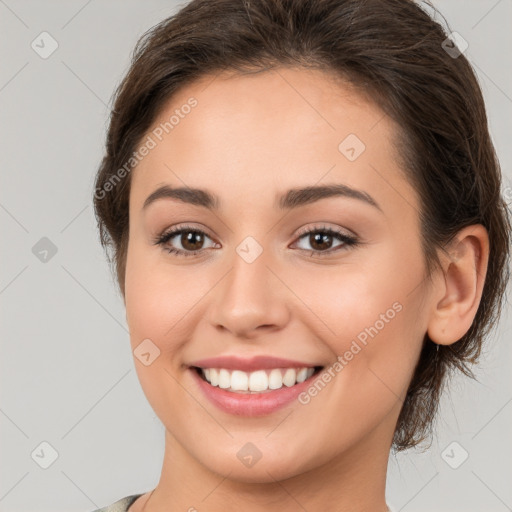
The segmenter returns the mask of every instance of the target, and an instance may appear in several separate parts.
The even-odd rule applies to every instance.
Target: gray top
[[[134,494],[136,495],[131,495],[123,498],[105,507],[92,511],[93,512],[127,512],[128,508],[143,494]]]
[[[142,496],[142,494],[138,494],[134,495],[131,495],[123,498],[108,506],[96,510],[91,512],[127,512],[128,508],[135,502],[138,497]],[[394,509],[388,508],[389,512],[394,512]]]

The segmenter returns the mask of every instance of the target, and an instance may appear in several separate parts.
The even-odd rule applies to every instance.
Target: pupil
[[[310,239],[311,244],[314,248],[316,244],[317,245],[316,249],[326,249],[330,248],[331,244],[332,243],[328,243],[328,239],[329,241],[332,235],[326,234],[317,233],[312,235],[313,241],[312,243]]]
[[[185,249],[194,250],[199,249],[202,242],[202,234],[197,232],[187,232],[182,234],[181,241],[182,245]],[[193,245],[198,243],[199,247]]]

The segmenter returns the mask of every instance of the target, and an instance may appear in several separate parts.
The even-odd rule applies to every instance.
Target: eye
[[[193,256],[200,252],[204,247],[205,238],[211,240],[209,236],[203,231],[199,229],[187,226],[180,226],[171,229],[158,236],[156,240],[154,241],[155,245],[161,245],[167,252],[181,256]],[[210,247],[218,245],[214,243]],[[175,247],[176,244],[182,247]]]
[[[157,237],[153,244],[157,245],[161,245],[163,249],[172,254],[179,256],[193,256],[201,252],[204,248],[205,239],[212,240],[204,231],[197,228],[186,226],[179,226],[166,231]],[[352,246],[356,246],[360,243],[357,238],[334,229],[323,226],[303,231],[299,235],[298,241],[303,240],[313,248],[298,247],[302,250],[311,252],[311,256],[318,256],[322,257]],[[333,243],[336,238],[340,243],[332,249]],[[220,246],[213,241],[209,248]],[[182,247],[176,247],[177,244]]]
[[[323,226],[324,227],[317,227],[302,232],[299,236],[299,241],[303,240],[313,248],[311,249],[300,247],[303,250],[310,251],[312,256],[318,256],[322,257],[352,246],[352,247],[357,246],[359,242],[357,238],[334,229]],[[336,238],[340,243],[332,249],[333,242]]]

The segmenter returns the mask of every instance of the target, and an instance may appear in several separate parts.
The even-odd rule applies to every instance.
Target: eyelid
[[[211,239],[215,238],[210,234],[208,229],[203,226],[196,226],[186,223],[184,224],[178,224],[163,230],[158,234],[154,238],[154,244],[158,243],[161,239],[169,235],[175,235],[182,231],[191,231],[203,233]]]
[[[325,251],[303,249],[303,247],[298,249],[303,252],[309,252],[317,257],[326,257],[332,254],[340,252],[344,246],[346,248],[357,246],[361,244],[359,236],[350,231],[348,233],[338,226],[334,227],[329,227],[324,223],[301,228],[295,236],[292,246],[300,242],[304,236],[314,233],[326,233],[332,236],[337,235],[342,243],[333,249],[331,248]],[[219,245],[209,233],[206,228],[193,226],[189,224],[179,224],[165,230],[154,239],[154,245],[161,245],[163,249],[178,256],[194,256],[198,254],[202,254],[206,252],[206,248],[202,248],[195,251],[188,251],[181,249],[177,249],[173,247],[169,248],[165,246],[168,241],[181,233],[189,231],[199,233],[209,238],[214,244]]]
[[[345,236],[349,238],[360,238],[355,233],[344,228],[340,228],[339,226],[332,227],[327,225],[324,223],[318,223],[312,226],[308,226],[301,228],[295,236],[299,238],[305,234],[308,234],[312,232],[323,231],[329,231],[337,233],[337,234]]]

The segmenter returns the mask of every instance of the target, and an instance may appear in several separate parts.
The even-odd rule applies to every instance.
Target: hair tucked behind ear
[[[279,66],[299,66],[324,70],[352,84],[374,101],[401,127],[397,140],[406,175],[420,195],[422,239],[426,268],[429,276],[439,263],[438,252],[464,227],[481,222],[488,231],[490,242],[489,265],[480,305],[471,329],[453,346],[436,347],[427,336],[396,427],[393,446],[398,450],[414,446],[430,435],[443,384],[449,371],[455,368],[471,376],[470,365],[478,360],[484,338],[499,316],[509,275],[510,217],[500,192],[501,182],[499,166],[489,134],[483,98],[476,77],[464,55],[454,58],[445,51],[442,44],[447,36],[442,27],[414,2],[405,0],[194,0],[146,33],[137,44],[129,71],[117,89],[107,137],[106,152],[97,175],[94,202],[102,243],[109,251],[123,295],[126,256],[128,244],[130,173],[126,171],[126,164],[163,105],[178,89],[207,74],[227,70],[268,69]]]

